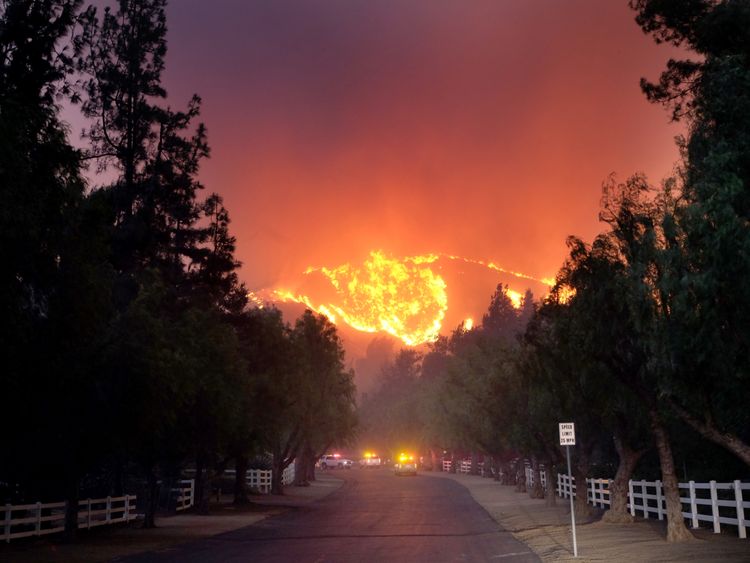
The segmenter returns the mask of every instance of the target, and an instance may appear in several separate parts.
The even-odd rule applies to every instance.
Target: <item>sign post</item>
[[[575,430],[574,423],[559,423],[559,427],[560,445],[566,447],[567,461],[568,476],[572,529],[572,533],[574,557],[577,557],[577,544],[575,518],[575,512],[572,488],[572,477],[570,455],[570,446],[575,444]],[[583,490],[585,491],[585,486]]]

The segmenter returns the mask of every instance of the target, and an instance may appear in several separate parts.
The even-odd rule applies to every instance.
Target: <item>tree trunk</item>
[[[308,460],[307,467],[306,465],[305,469],[306,478],[308,482],[312,482],[316,480],[315,471],[315,463],[319,456],[315,455]]]
[[[198,514],[206,515],[209,514],[210,488],[210,482],[204,456],[200,453],[196,459],[195,490],[195,509]]]
[[[750,446],[734,434],[723,432],[710,422],[702,420],[694,416],[671,400],[668,403],[673,411],[686,423],[705,438],[724,448],[736,456],[750,467]]]
[[[145,503],[145,510],[143,527],[147,529],[155,528],[155,517],[158,505],[159,493],[159,486],[156,472],[153,466],[147,469],[147,487]]]
[[[271,493],[277,495],[284,495],[283,484],[283,471],[285,468],[283,457],[275,455],[273,457],[272,466]]]
[[[590,470],[590,458],[587,446],[582,444],[577,448],[575,464],[573,463],[572,469],[576,487],[575,506],[576,520],[584,522],[589,520],[592,515],[592,507],[588,502],[588,486],[586,480],[588,478]]]
[[[309,486],[310,484],[307,478],[309,473],[309,468],[314,457],[314,453],[311,448],[306,446],[301,449],[300,454],[295,461],[295,465],[294,486]]]
[[[515,470],[516,478],[516,492],[526,493],[527,489],[526,484],[525,467],[523,459],[519,459],[516,464]]]
[[[505,485],[510,486],[514,484],[514,474],[512,466],[510,461],[504,461],[501,466],[501,473],[502,471],[501,480],[501,484]]]
[[[545,491],[545,505],[549,507],[556,506],[557,502],[557,496],[555,488],[556,478],[556,473],[554,464],[550,461],[546,461],[544,471],[546,479],[547,487]]]
[[[534,456],[531,461],[531,466],[533,478],[533,483],[531,487],[528,491],[530,498],[539,499],[544,498],[544,493],[541,481],[541,476],[539,466],[538,459]]]
[[[205,486],[203,478],[204,468],[204,463],[203,456],[199,454],[196,457],[195,480],[194,497],[194,505],[197,510],[197,507],[204,495],[204,486]]]
[[[448,471],[452,474],[456,474],[457,472],[457,462],[456,458],[455,453],[451,453],[451,460],[450,471]]]
[[[236,471],[234,485],[234,495],[233,504],[237,506],[242,506],[250,503],[247,484],[247,472],[249,463],[247,457],[243,455],[238,455],[235,460],[235,467]]]
[[[79,499],[79,486],[78,479],[68,475],[66,482],[66,499],[64,528],[64,539],[65,543],[74,543],[77,537],[78,523]]]
[[[473,475],[478,475],[479,473],[478,460],[478,456],[477,452],[473,451],[471,453],[471,457],[470,474]]]
[[[431,467],[430,470],[435,471],[442,470],[442,468],[438,469],[437,467],[438,461],[437,462],[438,457],[433,447],[430,450]]]
[[[307,458],[306,451],[303,449],[299,456],[295,459],[295,468],[293,481],[292,485],[297,487],[302,486],[309,486],[309,483],[306,478]]]
[[[615,435],[613,439],[619,459],[618,469],[614,478],[610,483],[610,508],[605,513],[603,517],[604,521],[612,523],[628,523],[633,521],[633,517],[628,510],[627,506],[628,502],[629,482],[636,466],[638,462],[644,454],[645,450],[636,451],[628,447],[621,438]]]
[[[678,484],[669,438],[660,416],[655,407],[650,407],[648,412],[650,425],[655,442],[660,461],[664,494],[666,502],[667,520],[667,542],[679,542],[692,541],[694,537],[685,525],[683,516]]]

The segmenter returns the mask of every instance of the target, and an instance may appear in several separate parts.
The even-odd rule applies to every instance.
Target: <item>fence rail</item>
[[[3,518],[0,522],[0,527],[3,531],[3,537],[7,543],[12,539],[34,536],[40,536],[64,531],[64,526],[66,502],[44,503],[39,503],[16,505],[5,504],[3,510]],[[87,499],[79,501],[78,524],[78,529],[88,529],[99,526],[131,521],[136,518],[135,509],[136,495],[126,495],[121,497],[109,497],[97,499]]]
[[[175,510],[179,512],[180,511],[185,510],[195,505],[195,479],[190,479],[188,480],[182,480],[178,481],[179,486],[172,489],[172,493],[176,493],[176,505]]]
[[[464,459],[466,460],[457,461],[457,473],[469,474],[471,471],[471,459]],[[443,460],[442,465],[442,472],[450,472],[452,465],[452,460]],[[478,471],[483,472],[484,465],[481,461],[477,465]]]
[[[687,482],[679,484],[684,518],[690,521],[693,528],[698,528],[701,522],[711,522],[714,533],[721,533],[721,524],[736,526],[740,538],[747,539],[747,529],[750,525],[745,516],[745,510],[750,508],[750,501],[744,499],[746,495],[750,496],[750,484],[736,480],[732,482],[720,483],[713,481],[706,483]],[[666,502],[661,481],[639,481],[629,480],[628,507],[632,516],[639,515],[647,519],[654,515],[660,520],[664,519],[666,512]],[[610,503],[610,479],[587,479],[587,501],[596,506],[608,507]],[[567,498],[572,494],[576,494],[575,478],[570,479],[567,475],[558,474],[558,495]],[[681,496],[684,491],[687,496]]]

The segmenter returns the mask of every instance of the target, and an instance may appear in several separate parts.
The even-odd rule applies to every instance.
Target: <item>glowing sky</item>
[[[654,182],[669,174],[678,155],[672,139],[679,132],[662,109],[648,104],[638,88],[640,76],[656,78],[671,50],[657,46],[636,25],[625,0],[508,1],[496,0],[172,0],[168,11],[169,49],[165,79],[171,105],[181,108],[194,91],[202,96],[213,157],[203,165],[200,177],[209,190],[221,193],[232,216],[243,280],[254,290],[292,284],[308,266],[333,266],[366,258],[371,250],[381,249],[396,256],[443,253],[485,260],[540,278],[554,275],[565,256],[565,237],[573,233],[590,240],[600,229],[597,219],[601,183],[612,171],[623,177],[644,170]],[[480,300],[487,304],[494,285],[490,283]]]
[[[656,77],[670,52],[641,33],[624,1],[577,0],[573,1],[309,0],[235,1],[172,0],[168,13],[169,39],[166,80],[172,104],[178,105],[194,91],[202,95],[213,154],[200,175],[209,189],[221,192],[233,217],[244,278],[251,288],[265,287],[297,274],[310,265],[331,265],[366,257],[370,250],[381,248],[400,255],[443,252],[490,260],[539,277],[554,275],[564,256],[564,237],[575,233],[589,238],[598,231],[597,214],[601,181],[612,171],[624,176],[641,169],[656,181],[670,172],[676,153],[672,139],[677,132],[662,109],[648,105],[639,90],[640,76]]]

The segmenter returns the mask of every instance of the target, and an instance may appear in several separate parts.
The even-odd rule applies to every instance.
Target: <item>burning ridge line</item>
[[[308,267],[304,272],[305,276],[318,272],[326,278],[341,298],[340,304],[329,303],[316,305],[309,296],[279,288],[248,294],[249,299],[258,306],[262,307],[266,301],[299,303],[325,316],[335,324],[342,321],[356,330],[371,333],[384,331],[400,339],[407,345],[415,345],[437,339],[448,307],[445,281],[427,266],[443,259],[481,266],[488,269],[550,286],[555,282],[549,278],[539,279],[523,273],[505,269],[493,262],[472,259],[445,253],[419,255],[397,259],[388,257],[381,251],[374,251],[359,265],[343,264],[334,268],[322,267]],[[522,294],[508,289],[508,294],[516,307],[520,307]]]

